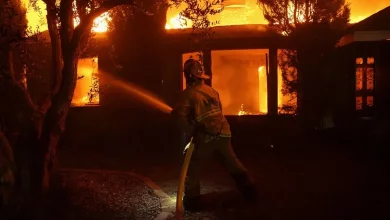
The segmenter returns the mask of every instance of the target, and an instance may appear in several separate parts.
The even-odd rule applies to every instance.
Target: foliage
[[[195,51],[198,51],[198,59],[203,63],[203,56],[202,52],[207,46],[207,41],[212,35],[211,27],[216,24],[210,21],[209,16],[214,15],[221,12],[223,8],[222,5],[223,0],[174,0],[170,1],[160,0],[149,0],[144,4],[148,4],[151,11],[155,16],[156,22],[159,26],[154,28],[157,30],[165,31],[166,14],[169,7],[178,7],[185,5],[185,9],[179,13],[179,18],[183,26],[187,26],[187,21],[190,21],[192,25],[192,31],[190,39],[191,45]],[[109,13],[112,19],[109,23],[109,34],[112,41],[111,59],[117,69],[123,69],[128,61],[126,60],[121,60],[121,50],[132,48],[132,45],[124,46],[131,43],[139,44],[140,39],[134,39],[135,37],[131,28],[134,28],[132,23],[137,21],[135,11],[131,8],[124,6],[116,8]]]
[[[207,47],[207,41],[211,38],[213,33],[211,27],[219,22],[212,23],[209,18],[210,15],[214,15],[222,12],[223,8],[223,4],[224,0],[173,0],[172,5],[173,6],[177,7],[181,4],[186,4],[187,6],[179,15],[183,24],[187,25],[186,22],[188,18],[192,23],[192,29],[193,31],[190,39],[193,45],[195,45],[195,50],[198,51],[197,58],[203,65],[203,52]]]
[[[306,91],[306,97],[312,96],[313,97],[323,95],[319,89],[324,89],[323,85],[328,81],[330,72],[320,67],[329,65],[329,61],[337,43],[349,22],[350,10],[349,4],[344,0],[258,0],[259,5],[263,7],[264,16],[269,23],[269,26],[279,32],[279,33],[288,37],[294,48],[284,49],[279,55],[279,66],[282,71],[284,86],[282,92],[294,96],[300,95],[311,79],[316,80],[317,87],[317,91]],[[306,80],[304,84],[298,76],[302,77]]]
[[[20,178],[20,181],[30,183],[29,189],[35,186],[43,190],[49,189],[51,173],[55,167],[56,161],[55,151],[60,137],[65,128],[65,123],[76,84],[78,59],[83,55],[91,39],[91,29],[95,18],[115,7],[121,5],[130,5],[135,8],[140,8],[131,0],[59,0],[43,0],[47,14],[46,19],[50,36],[51,56],[51,64],[50,89],[41,99],[34,102],[31,98],[31,94],[22,85],[18,85],[14,77],[13,65],[18,63],[13,58],[13,50],[17,45],[32,46],[32,50],[36,50],[38,46],[28,41],[35,39],[40,39],[38,35],[29,36],[25,14],[26,10],[21,7],[19,0],[13,1],[1,1],[1,11],[0,15],[1,29],[1,82],[2,95],[1,100],[2,112],[13,113],[12,117],[7,115],[2,119],[18,121],[18,124],[13,127],[16,136],[12,138],[14,144],[21,143],[26,150],[33,152],[18,170],[24,170],[27,174]],[[25,57],[25,61],[33,61],[31,55],[25,56],[30,49],[26,47],[21,47],[18,56]],[[38,9],[37,0],[30,0],[31,7]],[[74,22],[75,17],[79,18],[79,24],[75,27]],[[4,93],[8,95],[7,99],[3,98]],[[19,146],[15,146],[15,149],[24,149]],[[91,88],[92,94],[95,88]],[[14,65],[18,67],[25,65]]]

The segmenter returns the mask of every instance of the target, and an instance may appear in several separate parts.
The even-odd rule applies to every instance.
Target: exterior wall
[[[277,50],[280,49],[291,48],[291,46],[287,40],[283,37],[260,36],[256,37],[243,37],[232,38],[225,38],[211,39],[205,47],[206,49],[203,51],[205,72],[211,76],[212,76],[211,60],[211,50],[232,50],[255,49],[269,49],[268,60],[269,70],[267,79],[268,99],[268,114],[274,116],[278,115],[278,95],[277,72],[278,65],[277,62]],[[165,56],[166,69],[164,69],[164,76],[163,78],[164,84],[163,88],[164,92],[163,96],[166,101],[171,104],[175,103],[181,90],[182,78],[182,54],[196,52],[195,48],[190,43],[188,39],[189,35],[178,36],[177,34],[172,36],[168,36],[166,41],[167,43]],[[212,78],[210,82],[205,82],[212,85]]]
[[[355,117],[368,116],[372,116],[376,117],[387,113],[390,109],[389,103],[390,81],[390,66],[389,62],[390,58],[390,41],[379,41],[377,42],[356,42],[339,49],[339,56],[336,58],[340,60],[339,67],[340,80],[341,84],[339,87],[341,94],[345,96],[344,98],[345,102],[343,103],[338,102],[338,114],[342,117],[347,117],[351,115]],[[374,68],[374,106],[372,111],[360,112],[356,110],[356,99],[355,101],[356,93],[356,58],[365,58],[368,57],[372,57],[375,59]],[[343,85],[346,89],[342,89]],[[342,94],[343,90],[346,94]],[[362,67],[366,65],[365,63]]]

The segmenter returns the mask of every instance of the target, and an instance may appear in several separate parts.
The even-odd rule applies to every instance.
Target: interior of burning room
[[[250,50],[215,50],[211,52],[212,78],[211,82],[213,87],[219,92],[221,101],[223,104],[223,111],[225,115],[266,115],[268,111],[267,64],[267,57],[269,53],[269,49],[252,49]],[[278,67],[278,103],[279,113],[288,114],[294,114],[297,106],[297,100],[295,94],[284,94],[282,90],[284,83],[282,75],[282,70]],[[195,60],[198,53],[187,53],[182,55],[182,59],[183,63],[192,56]],[[186,88],[185,79],[183,75],[182,80],[182,89]],[[286,106],[291,107],[286,111]]]
[[[90,106],[99,104],[99,89],[98,66],[98,57],[93,57],[91,58],[79,59],[78,64],[78,77],[74,94],[71,104],[74,106]]]

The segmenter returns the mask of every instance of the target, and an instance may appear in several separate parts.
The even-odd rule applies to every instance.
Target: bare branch
[[[60,7],[60,18],[61,26],[60,31],[62,44],[62,48],[66,48],[66,47],[71,40],[72,38],[74,28],[73,17],[73,7],[72,0],[61,0]]]
[[[71,43],[73,51],[74,51],[78,48],[80,43],[80,39],[85,35],[89,35],[93,22],[95,19],[105,12],[106,12],[115,7],[122,5],[128,4],[139,9],[134,0],[106,0],[102,2],[101,6],[91,11],[88,15],[84,16],[84,18],[80,19],[80,24],[75,28],[73,37]]]

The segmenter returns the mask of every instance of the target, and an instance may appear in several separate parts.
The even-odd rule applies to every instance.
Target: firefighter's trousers
[[[253,186],[253,181],[245,167],[237,157],[234,152],[231,143],[231,138],[221,137],[205,143],[201,138],[196,138],[195,146],[189,167],[187,173],[185,184],[184,197],[188,199],[200,196],[200,179],[203,169],[208,166],[211,159],[216,158],[220,164],[226,168],[236,183],[237,187],[241,192],[245,191],[245,188]]]

